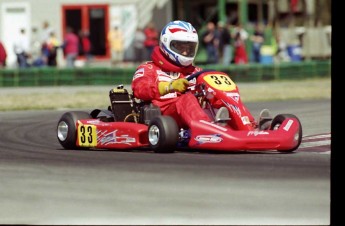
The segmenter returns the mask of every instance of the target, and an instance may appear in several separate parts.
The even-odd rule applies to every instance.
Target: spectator
[[[44,51],[47,58],[47,65],[50,66],[57,66],[57,61],[56,59],[57,55],[57,51],[58,49],[61,45],[60,41],[57,39],[54,31],[53,30],[50,34],[50,36],[46,42],[45,45],[45,51]]]
[[[32,30],[31,34],[30,53],[30,61],[29,63],[33,66],[37,67],[46,65],[47,61],[47,59],[45,59],[42,53],[43,49],[43,44],[42,46],[41,38],[38,33],[38,29],[35,27],[33,27]]]
[[[276,37],[276,47],[275,60],[277,63],[282,62],[290,62],[291,60],[287,50],[287,44],[282,38],[280,34],[277,34]]]
[[[14,51],[17,57],[17,61],[18,65],[20,68],[24,68],[29,67],[28,60],[29,56],[29,46],[30,44],[29,39],[24,28],[22,28],[21,30],[20,28],[20,33],[17,37],[14,42]]]
[[[114,26],[112,30],[110,30],[107,36],[107,39],[110,47],[111,55],[111,63],[112,65],[116,65],[121,62],[123,61],[124,49],[124,39],[122,31],[117,27],[119,26]]]
[[[5,49],[1,41],[0,42],[0,68],[5,67],[6,65],[7,54]]]
[[[241,33],[238,31],[235,36],[235,44],[234,42],[235,48],[235,53],[234,60],[235,64],[246,64],[248,63],[248,59],[245,45],[244,41],[241,36]]]
[[[144,42],[146,38],[146,37],[142,29],[138,27],[135,33],[134,42],[135,58],[135,62],[138,63],[142,63],[145,59],[145,55]]]
[[[90,65],[89,64],[92,58],[92,54],[91,51],[92,49],[92,45],[89,36],[89,31],[85,30],[81,32],[81,43],[83,54],[85,57],[86,61],[86,65]]]
[[[48,21],[44,21],[42,25],[41,37],[41,41],[40,39],[42,45],[46,43],[46,42],[50,36],[50,34],[53,30],[50,26],[49,22]]]
[[[249,35],[247,31],[243,28],[241,24],[237,24],[237,25],[234,29],[234,34],[236,35],[238,32],[240,35],[241,40],[243,40],[245,42],[249,37]]]
[[[144,33],[146,38],[144,42],[144,45],[146,50],[146,54],[145,58],[146,60],[150,60],[152,52],[154,48],[154,47],[158,45],[158,38],[159,34],[155,27],[155,25],[152,21],[148,23],[148,24],[144,30]]]
[[[202,40],[204,45],[206,49],[207,55],[207,64],[214,64],[218,63],[218,57],[219,39],[219,35],[215,28],[215,24],[212,22],[208,22],[207,25],[206,29],[207,29],[202,35]]]
[[[251,40],[253,44],[253,52],[254,62],[256,63],[260,63],[260,58],[261,54],[260,53],[261,47],[264,42],[264,34],[262,30],[262,27],[258,24],[256,24],[254,33],[253,34],[251,37]]]
[[[229,27],[227,27],[231,25],[223,25],[225,24],[221,21],[219,21],[217,25],[218,25],[219,35],[220,39],[219,44],[219,52],[222,59],[222,64],[226,66],[227,65],[228,65],[232,62],[233,54],[233,49],[231,43],[232,40]]]
[[[78,36],[74,33],[72,28],[71,27],[67,27],[66,29],[66,33],[64,39],[63,48],[66,59],[67,64],[65,65],[69,68],[74,68],[75,66],[75,61],[77,58],[79,51],[79,41]]]

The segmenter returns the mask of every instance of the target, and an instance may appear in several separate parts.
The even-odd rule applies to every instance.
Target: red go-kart
[[[119,149],[136,149],[147,148],[159,153],[172,152],[180,148],[222,151],[230,151],[253,150],[257,151],[276,150],[282,152],[292,152],[298,148],[302,139],[302,127],[298,118],[292,114],[279,114],[272,118],[264,108],[257,121],[251,114],[242,102],[236,85],[227,74],[217,71],[204,70],[187,77],[196,84],[187,92],[193,92],[198,99],[201,106],[210,117],[212,122],[200,120],[192,122],[190,128],[179,128],[173,118],[169,116],[162,115],[159,108],[151,103],[137,99],[121,85],[111,90],[109,94],[111,105],[106,110],[95,109],[89,113],[82,111],[72,111],[64,113],[59,120],[57,126],[57,139],[65,149],[106,149],[110,150]],[[220,108],[226,108],[228,113],[225,118],[217,117]]]

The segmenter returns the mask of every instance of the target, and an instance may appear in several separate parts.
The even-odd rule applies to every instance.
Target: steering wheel
[[[200,71],[192,74],[186,78],[189,82],[191,80],[195,78],[196,78],[200,75],[206,72],[211,72],[216,70],[210,69],[206,69],[201,71]]]

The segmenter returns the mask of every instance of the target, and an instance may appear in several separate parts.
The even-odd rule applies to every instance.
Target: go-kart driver
[[[132,86],[133,93],[136,98],[146,101],[150,101],[155,105],[159,107],[163,115],[168,115],[174,118],[180,128],[190,128],[191,120],[203,120],[211,122],[210,118],[201,107],[196,97],[190,92],[184,93],[190,85],[194,85],[187,80],[186,76],[202,70],[200,67],[193,66],[193,62],[198,48],[198,35],[195,29],[190,23],[183,21],[174,21],[167,24],[161,31],[159,46],[155,47],[151,56],[152,60],[139,65],[133,77]]]

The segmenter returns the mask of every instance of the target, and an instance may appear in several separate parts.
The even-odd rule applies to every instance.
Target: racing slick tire
[[[173,118],[169,116],[159,116],[152,119],[149,124],[148,131],[148,138],[150,147],[154,152],[159,153],[171,153],[175,151],[177,143],[179,138],[178,134],[179,130],[177,124]]]
[[[298,117],[292,114],[280,114],[276,116],[275,116],[273,120],[272,119],[271,128],[269,129],[273,130],[277,130],[281,125],[285,119],[289,118],[293,118],[297,119],[297,120],[299,124],[299,130],[298,134],[295,134],[299,137],[295,138],[298,140],[297,144],[294,148],[286,150],[277,150],[280,152],[289,153],[294,151],[300,146],[302,139],[302,126]]]
[[[76,146],[77,132],[76,124],[78,120],[83,119],[91,119],[92,117],[87,112],[79,111],[70,111],[72,112],[67,112],[62,115],[58,122],[57,129],[57,137],[59,142],[64,148],[69,150],[74,149],[83,149],[81,148]]]

